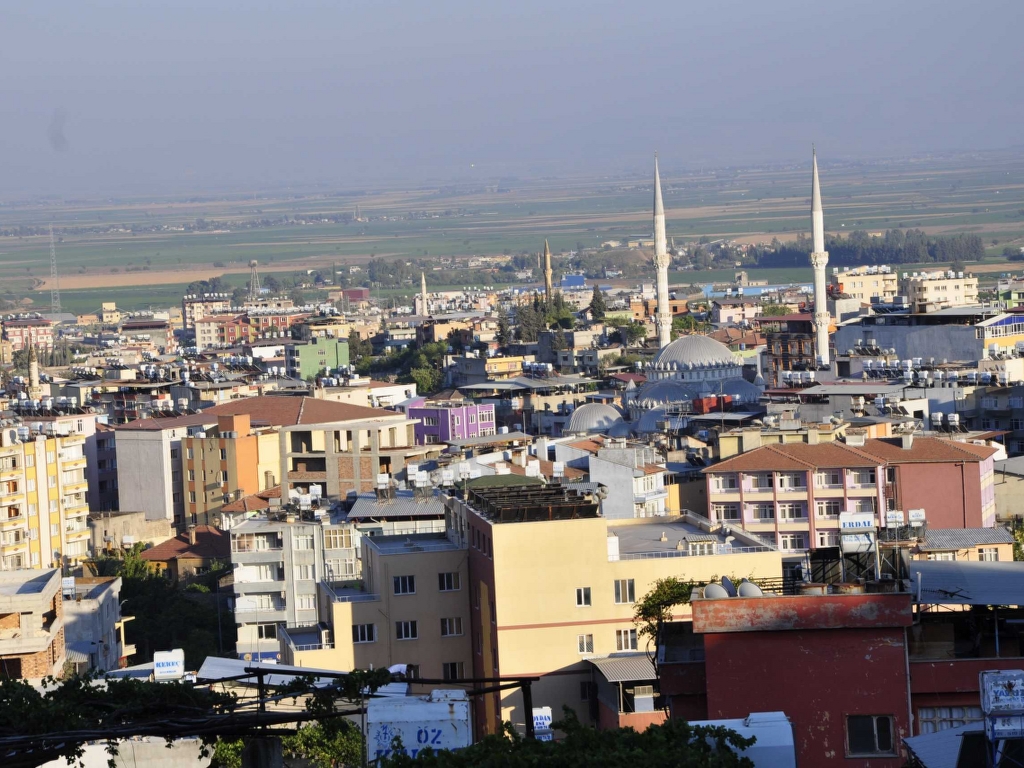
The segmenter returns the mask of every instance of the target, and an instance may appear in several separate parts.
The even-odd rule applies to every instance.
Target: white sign
[[[442,472],[442,485],[448,486],[452,485],[454,481],[454,471],[451,469],[443,469]]]
[[[909,520],[911,523],[920,522],[924,522],[926,518],[924,509],[912,509],[908,511]]]
[[[61,581],[62,583],[62,595],[65,597],[74,596],[76,591],[76,586],[75,577],[63,577]]]
[[[842,512],[840,515],[840,529],[872,530],[876,528],[876,520],[874,512]]]
[[[1007,714],[1011,713],[1024,714],[1024,670],[988,670],[980,673],[981,705],[982,711],[986,714]]]
[[[904,525],[904,513],[901,511],[887,511],[886,516],[886,524],[888,528],[892,528]]]
[[[185,670],[185,666],[184,653],[182,649],[173,649],[175,650],[160,652],[155,652],[153,657],[154,663],[154,680],[179,680],[184,676]]]
[[[390,478],[389,474],[383,473],[377,475],[377,488],[387,488],[389,484]]]
[[[552,474],[554,477],[559,478],[564,476],[565,465],[564,462],[557,461],[553,463]]]
[[[535,707],[533,710],[533,720],[535,732],[546,731],[550,731],[553,720],[551,707]]]
[[[859,553],[870,552],[874,550],[874,533],[861,533],[859,534],[847,534],[841,535],[840,540],[841,548],[844,553]]]
[[[423,748],[455,750],[469,746],[472,742],[472,723],[468,698],[463,691],[434,690],[429,696],[404,696],[371,698],[367,708],[367,749],[371,760],[377,760],[393,753],[396,737],[401,741],[402,752],[414,758]]]

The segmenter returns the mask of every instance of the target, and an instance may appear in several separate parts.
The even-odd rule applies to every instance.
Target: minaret
[[[545,291],[545,296],[546,302],[550,304],[553,298],[552,272],[551,261],[551,254],[547,239],[545,239],[544,250],[544,269]]]
[[[825,250],[824,239],[823,216],[816,153],[812,147],[812,202],[811,209],[813,249],[810,258],[814,273],[814,311],[812,323],[815,335],[815,351],[819,365],[826,366],[830,365],[829,340],[830,317],[827,305],[826,280],[826,268],[828,261],[828,254]]]
[[[421,272],[421,295],[420,299],[421,303],[421,315],[426,316],[429,314],[428,301],[427,286],[424,272]]]
[[[42,389],[40,382],[39,366],[37,357],[35,347],[30,345],[29,350],[28,364],[29,372],[29,385],[27,394],[30,399],[39,400],[42,396]]]
[[[668,284],[668,268],[670,260],[667,250],[665,215],[664,210],[658,165],[657,152],[655,158],[654,199],[654,262],[657,272],[657,295],[656,324],[658,329],[659,347],[663,348],[671,342],[672,314],[670,308]]]

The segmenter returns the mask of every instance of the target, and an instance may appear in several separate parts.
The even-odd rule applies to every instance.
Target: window
[[[712,484],[713,490],[719,491],[734,490],[738,487],[736,474],[723,474],[721,475],[714,475]]]
[[[838,517],[841,512],[841,501],[835,498],[835,500],[816,501],[816,513],[818,517]]]
[[[614,585],[615,603],[620,604],[631,603],[635,603],[635,591],[633,579],[621,579],[615,581]]]
[[[690,542],[688,545],[688,556],[697,556],[712,555],[716,554],[716,544],[713,542]]]
[[[194,459],[194,451],[190,446],[186,451],[186,457],[189,461]]]
[[[448,662],[442,664],[443,675],[443,679],[451,681],[464,679],[464,662]]]
[[[339,529],[335,528],[325,530],[325,549],[348,549],[352,548],[352,540],[351,529],[347,528]]]
[[[52,489],[52,488],[56,488],[57,484],[57,479],[55,475],[48,475],[47,480],[48,478],[48,487]]]
[[[438,573],[439,591],[457,591],[461,589],[460,573],[456,572]]]
[[[981,708],[976,706],[959,706],[957,707],[920,707],[917,712],[917,720],[921,734],[927,734],[976,722],[980,722],[983,718]]]
[[[359,624],[352,626],[352,633],[353,643],[371,643],[376,641],[376,628],[375,624]]]
[[[799,550],[806,549],[806,542],[804,533],[784,533],[780,535],[780,547],[783,551],[790,550]]]
[[[407,576],[396,576],[393,579],[394,593],[396,595],[415,594],[415,577],[411,575]]]
[[[351,559],[337,558],[334,558],[325,560],[325,566],[327,574],[327,580],[332,581],[341,580],[342,577],[355,576],[356,572],[355,560]]]
[[[955,552],[949,551],[947,552],[933,552],[927,554],[927,559],[933,561],[955,561]]]
[[[593,634],[582,634],[577,637],[578,643],[578,654],[584,654],[593,653],[594,649],[593,640]]]
[[[475,424],[477,420],[475,414],[471,413],[468,416],[468,423],[473,424]]]
[[[189,469],[187,472],[187,479],[190,483],[195,481],[195,474],[194,470]]]
[[[756,521],[767,522],[772,522],[775,518],[775,508],[773,503],[760,503],[753,506],[754,518]]]
[[[314,569],[313,565],[309,564],[307,565],[298,565],[294,567],[295,578],[298,580],[314,580]]]
[[[876,474],[874,469],[865,469],[861,470],[855,470],[851,472],[851,476],[853,484],[858,485],[873,485],[876,481]]]
[[[220,451],[220,460],[223,461],[227,461],[227,452],[225,448],[221,448]]]
[[[806,517],[802,503],[796,502],[783,502],[779,504],[779,512],[781,520],[787,520],[802,519]]]
[[[839,546],[839,532],[834,530],[818,530],[817,535],[818,547],[835,547]]]
[[[894,754],[893,727],[892,717],[880,715],[857,716],[847,716],[847,728],[848,752],[850,756],[890,754]]]
[[[816,487],[835,487],[842,486],[842,472],[838,469],[827,469],[816,473],[815,481]]]
[[[989,548],[979,548],[977,553],[979,561],[994,562],[999,560],[999,555],[998,548],[993,547]]]
[[[405,674],[406,678],[411,679],[420,677],[419,664],[410,664],[406,666],[406,670]]]
[[[397,640],[410,640],[417,639],[418,635],[417,621],[400,621],[395,623]]]
[[[582,587],[576,589],[576,607],[587,607],[591,606],[591,587]]]
[[[55,523],[51,523],[50,529],[51,533],[51,536],[59,536],[59,524]]]
[[[1012,430],[1017,431],[1024,430],[1024,420],[1020,419],[1011,419],[1010,424]]]
[[[735,504],[714,504],[713,507],[714,518],[716,521],[739,520],[739,505]]]
[[[806,487],[806,473],[796,472],[791,473],[780,473],[779,478],[779,487],[783,490],[793,488],[802,488]]]
[[[314,550],[314,538],[312,534],[302,534],[293,536],[293,548],[296,550],[305,551]]]
[[[194,504],[195,502],[196,504],[196,492],[194,491],[190,491],[189,494],[189,502]]]
[[[773,475],[770,473],[760,473],[749,476],[751,477],[751,489],[771,489],[773,486]]]
[[[257,639],[269,639],[267,640],[277,639],[277,624],[257,624],[256,629]]]
[[[620,651],[637,650],[637,631],[634,629],[624,629],[622,630],[616,630],[616,650]]]
[[[451,618],[441,618],[440,620],[442,637],[459,636],[463,635],[463,627],[461,617],[455,617]]]
[[[423,422],[424,426],[438,426],[439,422],[437,417],[424,417]]]
[[[299,595],[297,598],[297,610],[316,610],[316,599],[315,595]]]

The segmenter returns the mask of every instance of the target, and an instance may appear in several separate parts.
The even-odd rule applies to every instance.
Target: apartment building
[[[329,373],[342,368],[347,368],[349,364],[349,350],[347,338],[336,338],[317,335],[302,343],[289,343],[285,345],[285,361],[288,375],[296,378],[305,379],[324,373]]]
[[[6,318],[2,323],[4,336],[10,343],[12,351],[34,348],[38,350],[51,350],[54,345],[53,322],[40,316]]]
[[[366,561],[364,541],[378,542],[394,536],[400,540],[444,532],[444,506],[438,498],[405,490],[360,495],[347,513],[286,510],[272,506],[259,516],[231,526],[231,560],[234,565],[235,617],[238,628],[238,653],[253,658],[276,658],[289,644],[279,630],[285,626],[292,628],[292,645],[298,644],[304,650],[334,650],[333,642],[307,638],[310,623],[331,621],[332,611],[326,606],[334,601],[333,594],[347,594],[348,585],[362,578],[379,584],[365,574]],[[328,603],[316,605],[317,584],[325,585]],[[349,669],[347,657],[335,660],[330,668]],[[360,658],[360,668],[365,668],[377,658]],[[337,624],[343,641],[349,627]],[[303,627],[301,639],[294,628]],[[338,648],[348,647],[340,639]]]
[[[247,343],[252,339],[252,331],[246,314],[229,314],[225,315],[211,314],[198,319],[194,322],[195,334],[195,346],[201,350],[219,346],[230,346]]]
[[[944,308],[978,304],[978,278],[970,274],[951,271],[939,271],[930,273],[924,272],[910,274],[904,273],[901,283],[901,294],[907,297],[913,312],[922,313]]]
[[[0,573],[0,674],[9,679],[24,679],[36,683],[47,676],[59,676],[63,670],[66,656],[63,606],[61,588],[61,572],[58,568],[41,571],[24,570]]]
[[[231,310],[232,306],[231,294],[225,293],[212,293],[200,295],[184,295],[182,302],[182,317],[184,328],[188,330],[194,330],[196,322],[210,315],[215,315],[227,313]]]
[[[665,482],[669,470],[657,463],[660,459],[652,447],[640,445],[608,443],[586,458],[586,468],[591,480],[600,484],[606,492],[601,502],[601,512],[605,518],[614,520],[662,516],[667,514],[668,491]],[[572,446],[594,445],[593,441],[580,441],[569,445],[565,455],[573,455]],[[556,457],[562,453],[556,445]]]
[[[89,511],[85,470],[87,460],[84,450],[85,436],[74,433],[60,434],[50,425],[49,434],[34,431],[27,424],[17,427],[9,426],[0,430],[0,570],[55,567],[74,563],[87,556],[90,537],[87,521]]]
[[[467,549],[441,533],[394,536],[378,536],[362,538],[363,579],[360,583],[345,585],[320,584],[319,592],[320,615],[327,627],[288,627],[281,631],[282,662],[342,670],[407,664],[409,676],[457,681],[472,676],[471,616]]]
[[[359,493],[372,491],[396,478],[403,477],[406,465],[425,456],[431,448],[415,445],[414,421],[400,413],[307,398],[308,403],[297,419],[280,430],[280,471],[283,499],[295,499],[304,504],[317,495],[332,501],[344,500]],[[297,398],[265,398],[272,400],[292,401]]]
[[[468,492],[466,499],[446,499],[448,538],[468,550],[470,581],[468,589],[472,614],[473,676],[480,677],[538,675],[542,678],[533,687],[533,706],[549,706],[557,713],[564,705],[573,708],[585,722],[590,718],[592,660],[645,649],[645,640],[637,636],[633,616],[635,605],[660,579],[671,576],[703,582],[723,573],[758,578],[781,578],[781,552],[757,538],[693,515],[648,520],[609,521],[599,516],[595,501],[552,485],[526,488],[488,488]],[[475,717],[481,732],[494,732],[503,720],[522,728],[525,716],[519,691],[477,697]],[[529,553],[529,567],[524,567],[524,553]]]
[[[124,619],[121,614],[120,597],[122,582],[120,577],[77,577],[74,581],[74,589],[63,603],[66,647],[69,659],[74,661],[79,671],[91,670],[112,671],[124,666],[135,651],[135,647],[124,643]]]
[[[886,266],[864,266],[855,267],[833,268],[830,280],[831,292],[844,294],[852,298],[867,302],[876,297],[884,303],[889,303],[896,297],[898,290],[898,274]]]
[[[493,357],[484,357],[465,355],[453,359],[452,382],[454,386],[459,387],[468,385],[485,383],[490,381],[514,378],[522,375],[524,360],[523,356]]]
[[[275,485],[280,465],[280,442],[276,431],[270,428],[252,429],[250,413],[217,415],[217,425],[211,432],[196,432],[181,439],[182,482],[185,496],[184,509],[187,522],[192,525],[204,525],[219,524],[218,513],[223,505],[243,497],[253,495]]]
[[[415,426],[415,440],[417,445],[431,445],[444,444],[451,441],[492,435],[496,434],[495,408],[493,404],[479,404],[456,394],[447,398],[428,398],[422,404],[409,407],[407,411],[409,418],[419,421]]]
[[[764,446],[728,459],[704,470],[710,518],[716,521],[746,530],[774,543],[784,552],[799,557],[807,550],[840,545],[839,514],[846,512],[866,512],[875,515],[879,526],[884,528],[886,511],[924,509],[929,528],[992,527],[996,521],[993,470],[994,448],[938,438],[904,435],[896,438],[860,439],[848,436],[847,441],[817,444],[795,443]]]

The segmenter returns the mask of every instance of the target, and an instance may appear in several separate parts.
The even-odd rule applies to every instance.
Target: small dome
[[[663,379],[646,383],[637,394],[635,400],[646,407],[652,407],[668,403],[675,403],[694,399],[695,393],[693,386],[671,379]]]
[[[566,434],[583,434],[606,433],[613,425],[622,420],[622,415],[614,406],[598,403],[587,403],[574,410],[567,425],[563,431]]]
[[[733,366],[738,364],[736,358],[727,346],[709,337],[695,334],[682,336],[660,350],[655,359],[656,365],[666,368],[670,365],[684,367],[708,367],[716,365],[726,365]]]

